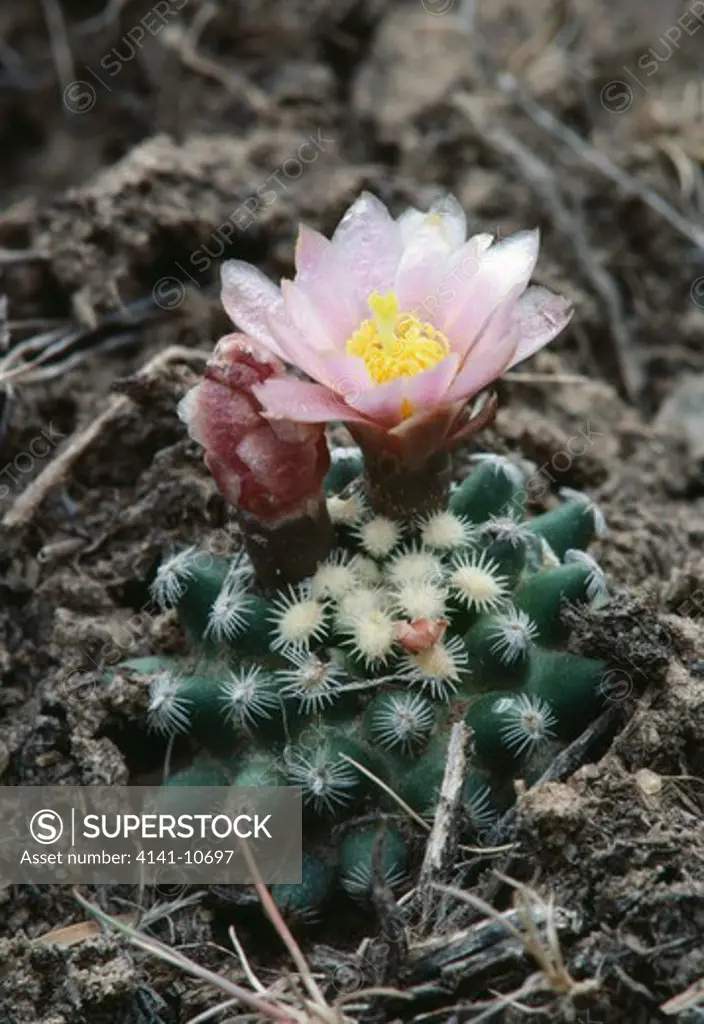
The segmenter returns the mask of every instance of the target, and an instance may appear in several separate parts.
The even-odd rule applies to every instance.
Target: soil
[[[147,695],[133,679],[101,685],[106,649],[122,656],[177,651],[183,642],[170,614],[155,614],[147,591],[162,553],[194,543],[238,544],[227,511],[174,409],[227,323],[216,298],[218,261],[229,254],[255,262],[276,278],[289,272],[298,220],[328,232],[361,188],[370,188],[396,212],[450,189],[470,212],[472,230],[504,235],[537,224],[543,234],[537,281],[574,298],[577,313],[568,331],[525,369],[533,378],[503,382],[497,423],[456,457],[458,474],[471,450],[510,452],[540,467],[535,509],[550,507],[560,485],[587,491],[604,512],[610,530],[594,551],[615,595],[610,607],[576,619],[575,649],[609,658],[618,671],[607,725],[570,770],[524,793],[508,826],[512,852],[474,869],[471,891],[504,909],[509,889],[490,871],[493,865],[555,900],[571,921],[559,934],[566,967],[577,981],[598,980],[597,990],[574,999],[549,990],[531,1003],[553,1020],[647,1024],[679,1011],[683,1024],[704,1020],[704,941],[704,468],[701,441],[704,430],[704,96],[696,72],[704,25],[678,3],[417,0],[173,0],[169,3],[55,1],[4,5],[0,11],[0,190],[0,293],[7,294],[10,349],[43,332],[76,330],[66,348],[9,385],[2,398],[0,605],[0,783],[122,783],[156,777],[164,753],[142,730]],[[80,931],[48,943],[41,937],[87,918],[69,890],[62,887],[12,886],[0,891],[0,1023],[5,1024],[182,1024],[225,998],[110,935]],[[363,973],[367,982],[407,988],[411,1000],[377,1000],[367,1020],[479,1020],[476,1003],[516,991],[537,968],[516,952],[509,962],[432,980],[432,994],[421,994],[409,957]],[[233,921],[267,982],[288,966],[276,941],[214,891],[154,927],[154,935],[186,946],[196,961],[236,977],[226,926]],[[300,937],[334,997],[336,969],[360,970],[353,949],[381,926],[347,912],[344,927],[327,922]],[[169,897],[115,886],[84,894],[117,915]],[[491,1020],[528,1020],[521,1006],[499,1005]]]

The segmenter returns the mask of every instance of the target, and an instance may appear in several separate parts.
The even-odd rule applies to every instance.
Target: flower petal
[[[347,211],[335,230],[332,241],[334,252],[339,256],[352,283],[354,296],[357,303],[357,312],[360,317],[368,315],[368,299],[374,291],[383,294],[391,289],[401,254],[401,238],[399,228],[383,203],[370,193],[364,192]]]
[[[432,412],[433,408],[445,404],[446,393],[457,372],[459,361],[457,354],[452,353],[435,366],[412,377],[401,377],[386,384],[374,384],[357,397],[350,396],[348,400],[355,408],[377,422],[394,425],[400,422],[409,415],[413,415],[421,411]]]
[[[454,313],[460,305],[465,303],[468,295],[476,280],[482,265],[482,255],[493,243],[495,237],[488,233],[480,233],[473,236],[450,256],[439,284],[427,297],[425,307],[431,310],[433,323],[447,335]],[[449,337],[454,349],[462,356],[473,339],[457,334]]]
[[[284,418],[300,422],[313,423],[350,420],[357,422],[368,423],[368,418],[348,406],[342,397],[328,388],[318,384],[290,379],[276,378],[254,388],[253,392],[263,407],[264,415],[272,419]]]
[[[349,274],[343,267],[340,254],[325,237],[303,224],[300,229],[296,249],[296,259],[297,275],[294,283],[296,292],[304,293],[313,308],[326,336],[325,347],[341,347],[357,327],[360,319],[358,304],[354,296]]]
[[[573,310],[571,302],[564,297],[557,295],[540,286],[531,286],[518,301],[513,312],[513,320],[518,329],[520,338],[518,347],[509,368],[531,356],[560,333],[572,318]]]
[[[356,397],[377,386],[370,376],[367,366],[361,358],[343,352],[326,353],[322,361],[324,365],[324,376],[320,381],[337,393],[350,405],[355,406]]]
[[[428,302],[434,295],[447,272],[447,266],[451,251],[447,240],[436,227],[421,225],[404,249],[395,278],[394,287],[401,311],[414,311],[421,319],[428,320],[433,308],[432,303]]]
[[[268,313],[277,311],[283,307],[283,300],[279,289],[257,268],[243,261],[237,260],[229,260],[223,263],[221,270],[221,279],[222,283],[221,300],[225,310],[235,324],[244,332],[252,337],[268,350],[279,357],[283,357],[282,351],[271,333],[268,323]]]
[[[317,351],[324,351],[330,348],[329,336],[314,304],[303,288],[295,282],[283,279],[281,285],[281,289],[285,310],[290,318],[292,324],[305,340],[306,345]]]
[[[452,250],[456,250],[465,243],[467,228],[467,222],[464,210],[454,195],[448,193],[433,201],[429,209],[426,221],[437,224],[440,231]]]
[[[473,274],[467,286],[449,306],[444,321],[444,329],[466,353],[493,313],[509,293],[519,286],[519,293],[527,287],[538,257],[539,243],[539,232],[535,230],[519,232],[487,248],[479,257],[480,262],[477,272]]]
[[[305,224],[300,223],[295,249],[294,259],[298,280],[305,281],[309,275],[315,276],[318,272],[322,263],[329,251],[331,243],[324,235]]]
[[[414,207],[409,207],[397,220],[404,248],[414,241],[420,230],[431,228],[440,233],[453,252],[465,243],[467,227],[466,214],[453,194],[446,194],[433,201],[426,214]]]
[[[476,395],[505,372],[514,356],[518,346],[519,338],[518,328],[512,321],[516,298],[515,292],[521,287],[517,285],[513,292],[504,301],[492,317],[486,328],[466,358],[464,363],[448,391],[446,397],[448,401],[468,400]]]
[[[415,207],[409,207],[397,218],[396,222],[399,228],[402,243],[404,246],[409,243],[416,230],[425,218],[426,214],[422,211]]]

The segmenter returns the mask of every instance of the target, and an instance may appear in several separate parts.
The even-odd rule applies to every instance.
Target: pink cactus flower
[[[417,466],[435,452],[445,450],[475,430],[470,402],[503,374],[551,341],[567,324],[572,313],[567,300],[529,282],[538,257],[539,231],[523,231],[495,243],[488,233],[466,238],[466,217],[455,197],[446,196],[433,203],[428,213],[412,208],[395,220],[380,200],[364,192],[345,214],[330,240],[306,226],[301,226],[295,254],[296,276],[277,287],[253,266],[233,259],[222,267],[222,303],[233,321],[268,351],[301,372],[307,379],[272,377],[253,389],[268,418],[315,423],[343,420],[364,448],[394,452],[405,466]]]
[[[405,650],[412,653],[417,653],[428,650],[436,645],[442,638],[449,624],[448,618],[438,618],[436,619],[418,619],[410,622],[404,621],[396,623],[396,638]]]

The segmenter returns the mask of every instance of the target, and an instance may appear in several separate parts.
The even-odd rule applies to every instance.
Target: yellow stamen
[[[368,303],[373,315],[370,319],[365,320],[347,342],[346,348],[348,353],[363,359],[372,378],[377,383],[387,383],[402,377],[411,377],[436,365],[450,353],[450,346],[447,338],[430,324],[420,320],[411,313],[400,313],[397,295],[392,291],[382,296],[375,292],[370,296]],[[407,414],[412,410],[406,400]]]

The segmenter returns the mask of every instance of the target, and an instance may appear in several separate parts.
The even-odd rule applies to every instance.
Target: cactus
[[[398,828],[374,826],[352,829],[343,839],[340,846],[340,883],[348,894],[357,899],[364,899],[369,895],[376,873],[387,886],[392,889],[402,884],[406,880],[407,848],[403,835]]]
[[[534,780],[544,760],[574,738],[601,709],[605,664],[564,651],[569,629],[561,617],[562,603],[604,601],[604,573],[581,547],[603,532],[603,519],[594,505],[572,495],[557,509],[531,519],[525,515],[523,471],[504,457],[486,456],[450,494],[446,508],[402,522],[374,513],[354,476],[364,468],[360,450],[334,451],[324,490],[337,544],[306,579],[261,593],[247,558],[217,559],[191,548],[164,561],[151,588],[159,607],[175,609],[191,644],[192,659],[145,658],[126,661],[122,668],[150,679],[149,725],[164,736],[189,735],[200,752],[191,768],[168,780],[172,787],[211,778],[233,785],[294,785],[302,787],[306,852],[301,886],[274,885],[274,899],[295,919],[317,913],[338,885],[356,899],[367,899],[376,868],[391,887],[402,881],[409,866],[405,838],[394,824],[354,824],[359,815],[399,813],[399,806],[371,777],[377,778],[420,816],[432,818],[442,780],[451,723],[464,716],[472,731],[473,751],[463,794],[467,823],[482,842],[514,797],[513,779]]]

